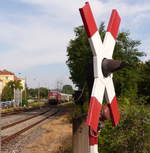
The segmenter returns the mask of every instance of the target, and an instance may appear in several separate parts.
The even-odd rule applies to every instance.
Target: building
[[[1,98],[2,91],[3,89],[9,81],[11,81],[20,80],[24,91],[25,87],[25,79],[19,78],[13,73],[9,71],[5,70],[0,70],[0,96]]]
[[[0,78],[0,98],[2,93],[3,87],[3,82]]]

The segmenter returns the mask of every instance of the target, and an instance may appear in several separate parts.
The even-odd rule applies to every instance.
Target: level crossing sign
[[[79,8],[80,12],[84,25],[93,54],[94,76],[94,83],[90,100],[90,104],[87,118],[86,123],[90,128],[90,132],[97,133],[100,114],[102,107],[103,97],[105,96],[107,102],[111,113],[112,119],[113,122],[115,126],[119,123],[120,118],[120,114],[117,102],[117,99],[116,99],[114,86],[112,78],[112,72],[123,67],[123,64],[119,61],[112,60],[112,57],[115,45],[119,27],[121,20],[121,19],[116,9],[112,10],[112,12],[107,29],[103,43],[102,41],[91,10],[90,6],[88,2],[86,2],[83,8]],[[90,145],[92,145],[91,149],[91,153],[96,153],[97,151],[97,145],[96,147],[93,145],[98,143],[96,138],[91,134],[90,137]]]

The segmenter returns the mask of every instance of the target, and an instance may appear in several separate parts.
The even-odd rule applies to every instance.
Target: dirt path
[[[39,137],[36,138],[35,141],[25,147],[27,148],[21,153],[71,153],[72,135],[72,125],[69,121],[69,113],[67,112],[48,123],[42,126],[42,129],[44,129],[45,133],[44,133]]]

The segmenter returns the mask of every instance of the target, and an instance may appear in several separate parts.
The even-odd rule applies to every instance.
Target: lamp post
[[[63,81],[57,81],[57,91],[59,92],[61,89],[63,83],[61,82]]]
[[[38,102],[40,102],[40,84],[39,82],[38,93]]]

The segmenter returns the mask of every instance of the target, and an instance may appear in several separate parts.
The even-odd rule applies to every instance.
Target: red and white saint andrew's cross
[[[100,114],[102,107],[103,96],[105,95],[111,114],[114,125],[117,125],[120,119],[120,114],[116,98],[115,93],[112,77],[112,74],[106,77],[103,75],[102,68],[102,63],[104,59],[112,59],[113,51],[115,46],[115,42],[118,34],[119,25],[121,20],[117,11],[118,10],[112,10],[112,12],[107,29],[107,30],[103,43],[102,42],[101,38],[92,13],[90,6],[88,2],[87,1],[84,7],[80,9],[80,13],[86,30],[89,42],[92,49],[94,66],[94,83],[91,96],[89,109],[86,123],[90,128],[91,131],[97,132],[98,125]]]
[[[118,34],[119,25],[121,20],[117,11],[118,10],[113,10],[111,15],[107,29],[107,30],[103,43],[102,42],[101,38],[92,13],[90,6],[88,2],[87,1],[84,7],[80,9],[80,12],[89,41],[90,45],[92,49],[93,56],[94,72],[94,83],[91,96],[89,109],[86,123],[90,128],[90,133],[92,132],[97,133],[100,114],[102,107],[103,96],[105,95],[111,114],[113,122],[115,126],[119,123],[120,118],[120,114],[115,93],[112,77],[112,73],[111,75],[105,75],[103,72],[103,61],[105,61],[105,59],[112,59],[113,51],[115,46],[115,42]],[[98,138],[96,137],[92,134],[90,134],[89,137],[90,149],[90,153],[98,153]]]

